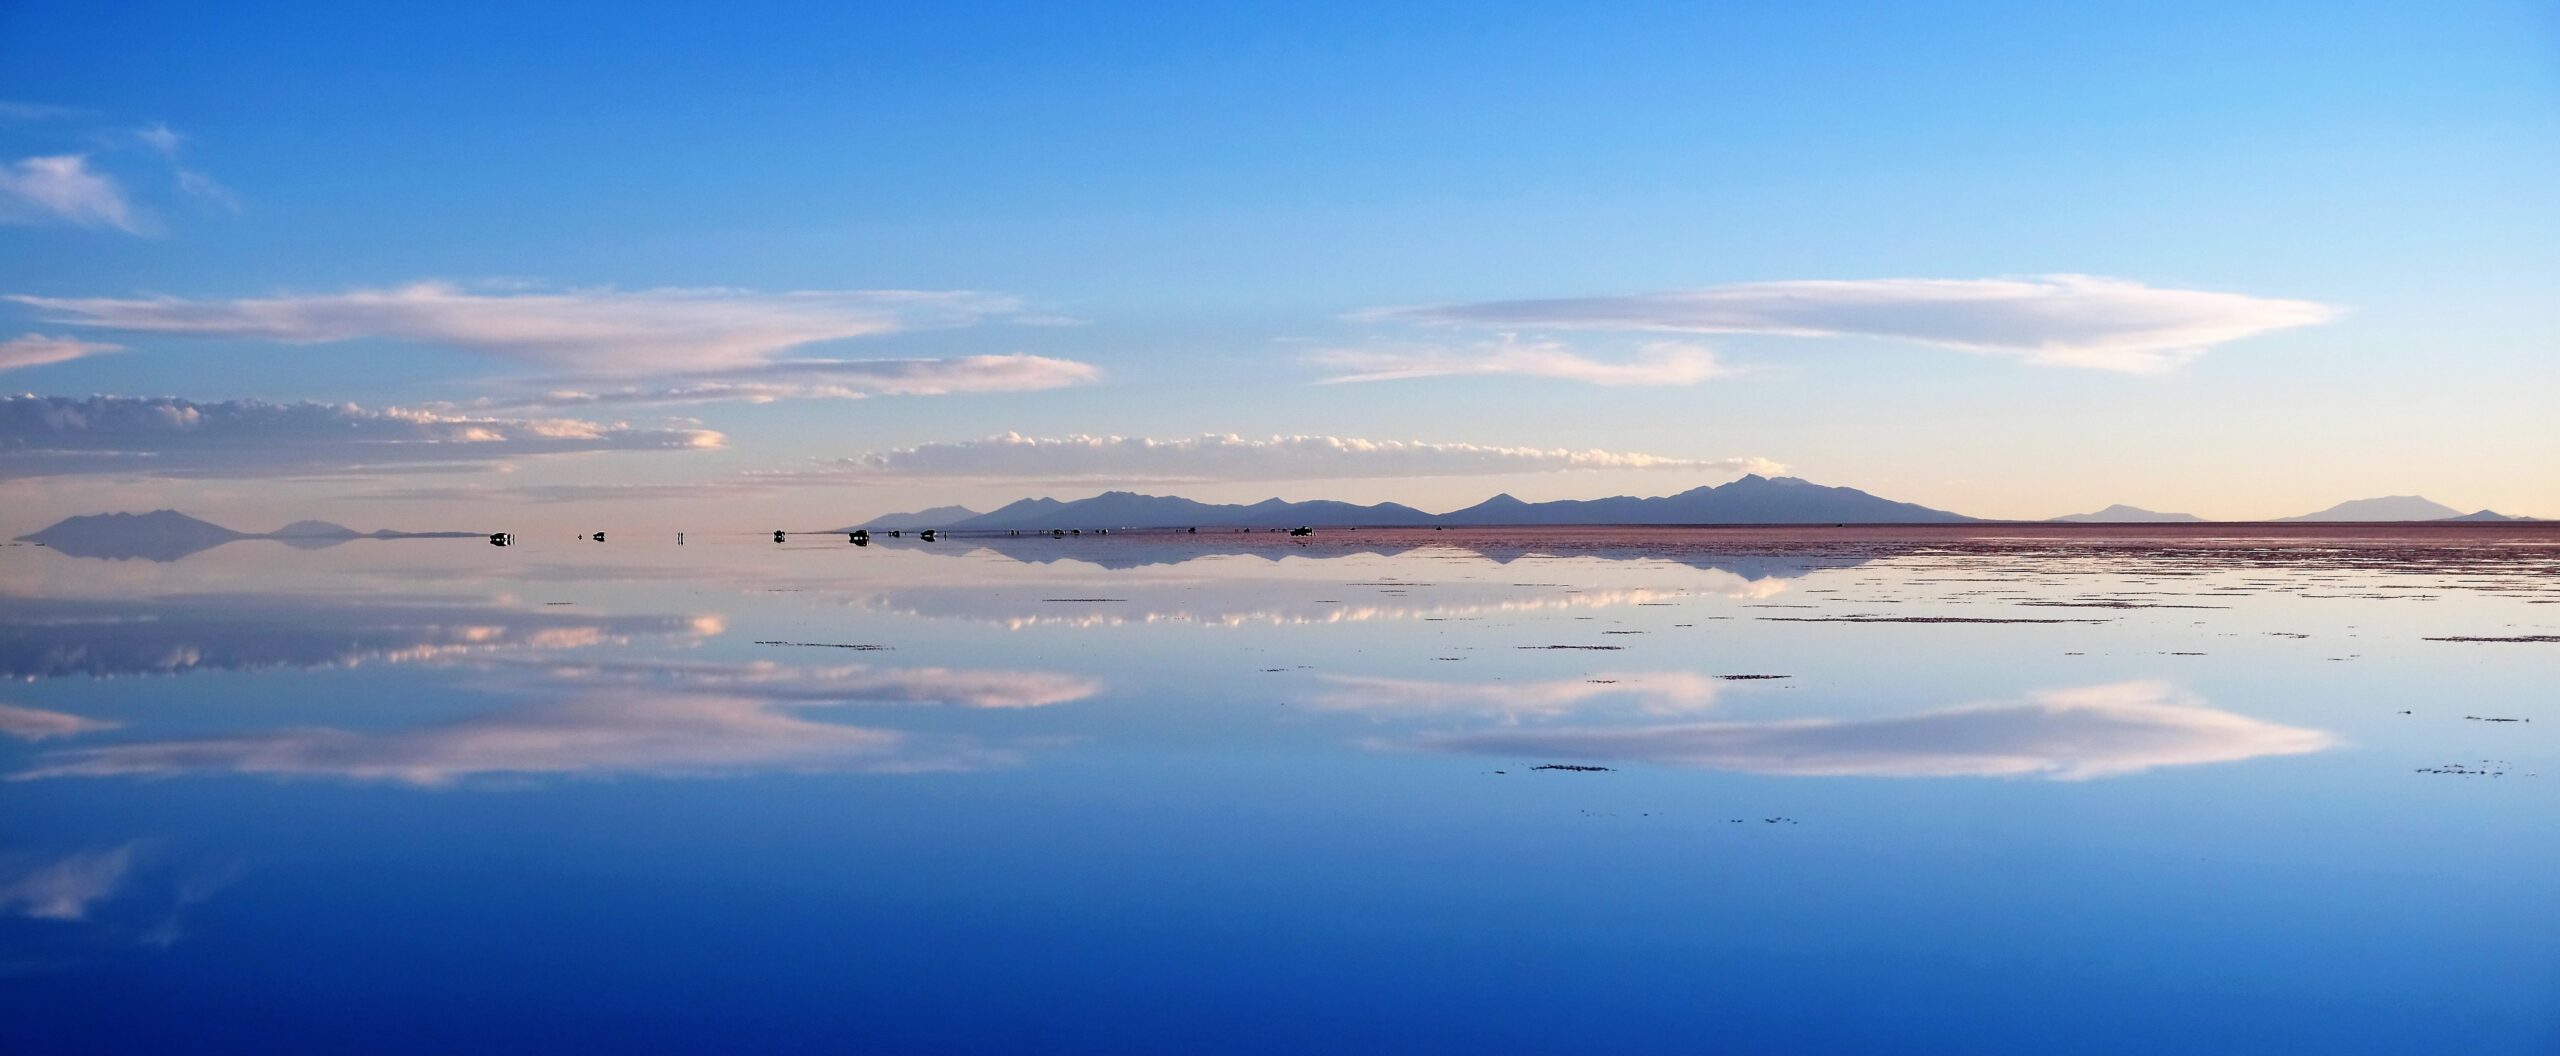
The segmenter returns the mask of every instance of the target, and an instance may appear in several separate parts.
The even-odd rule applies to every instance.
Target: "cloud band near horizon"
[[[2031,363],[2128,372],[2156,372],[2184,363],[2215,346],[2270,332],[2328,322],[2341,310],[2314,302],[2211,291],[2162,288],[2119,279],[2067,274],[1974,280],[1907,279],[1758,282],[1640,294],[1510,300],[1373,309],[1357,316],[1367,320],[1555,331],[1640,331],[1870,338],[1909,342],[2017,358]],[[1410,375],[1374,364],[1359,380]]]
[[[1550,449],[1307,435],[1249,438],[1230,433],[1172,439],[1079,435],[1045,439],[1006,432],[979,440],[929,443],[825,461],[817,472],[795,475],[831,480],[873,478],[1155,484],[1480,475],[1608,470],[1670,470],[1737,474],[1784,472],[1784,465],[1759,457],[1696,459],[1599,450]]]

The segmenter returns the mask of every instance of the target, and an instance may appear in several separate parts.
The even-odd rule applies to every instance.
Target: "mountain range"
[[[476,532],[453,531],[413,532],[383,530],[365,533],[326,521],[301,520],[267,533],[244,533],[167,508],[145,513],[114,513],[74,516],[18,539],[45,545],[70,556],[171,561],[223,544],[246,539],[272,539],[298,548],[315,549],[358,539],[441,538],[477,536]]]
[[[1918,524],[1970,522],[1981,519],[1881,497],[1853,488],[1822,485],[1796,478],[1749,475],[1722,485],[1701,487],[1667,496],[1528,502],[1504,493],[1460,510],[1437,514],[1394,502],[1362,505],[1326,500],[1291,502],[1276,498],[1250,504],[1213,504],[1180,497],[1113,491],[1083,499],[1028,498],[982,513],[957,505],[883,516],[849,527],[983,531],[1048,531],[1052,528],[1516,526],[1743,524]],[[2353,501],[2287,521],[2531,521],[2486,510],[2469,514],[2414,496]],[[2098,511],[2053,518],[2062,523],[2201,523],[2207,519],[2184,513],[2165,513],[2119,504]]]

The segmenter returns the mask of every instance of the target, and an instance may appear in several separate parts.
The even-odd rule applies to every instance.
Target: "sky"
[[[2120,503],[2220,518],[2279,517],[2382,494],[2560,518],[2560,11],[2541,3],[1458,5],[768,5],[752,13],[697,4],[99,5],[0,0],[0,535],[77,513],[174,507],[251,531],[310,516],[370,529],[821,528],[902,509],[1126,488],[1222,501],[1330,498],[1452,509],[1504,491],[1530,500],[1675,492],[1752,472],[1783,473],[1984,517],[2042,518]]]

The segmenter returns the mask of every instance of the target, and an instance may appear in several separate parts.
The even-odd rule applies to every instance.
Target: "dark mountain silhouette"
[[[2200,522],[2206,520],[2193,514],[2158,512],[2122,504],[2115,504],[2095,512],[2054,517],[2052,521],[2062,523],[2139,523]]]
[[[1453,525],[1599,525],[1882,523],[1955,523],[1976,519],[1923,506],[1884,499],[1856,489],[1821,485],[1793,477],[1765,477],[1754,474],[1717,486],[1702,487],[1668,496],[1645,498],[1623,496],[1593,500],[1565,500],[1531,504],[1505,494],[1434,519],[1434,523]]]
[[[1025,499],[972,519],[944,525],[955,530],[1044,530],[1064,528],[1356,526],[1510,526],[1845,523],[1953,523],[1974,519],[1918,505],[1886,500],[1852,488],[1823,486],[1794,478],[1750,476],[1719,486],[1702,487],[1674,495],[1528,503],[1506,494],[1438,516],[1394,502],[1364,506],[1334,501],[1287,502],[1276,498],[1248,505],[1204,503],[1180,497],[1112,492],[1068,503],[1051,498]]]
[[[909,513],[883,514],[833,531],[848,532],[858,529],[914,529],[946,527],[979,516],[978,512],[957,504],[930,508]]]
[[[117,559],[134,558],[157,561],[171,561],[207,549],[250,536],[167,508],[140,514],[118,513],[74,516],[19,539],[43,544],[69,556]]]
[[[2390,496],[2348,501],[2318,512],[2280,519],[2287,521],[2365,522],[2396,522],[2444,520],[2464,516],[2461,511],[2418,496]]]
[[[356,539],[443,538],[477,536],[481,533],[457,531],[411,532],[383,530],[365,534],[327,521],[309,520],[293,522],[271,533],[244,533],[172,510],[165,509],[138,514],[116,513],[74,516],[19,539],[42,544],[72,557],[171,561],[241,539],[271,539],[302,549],[323,548]]]

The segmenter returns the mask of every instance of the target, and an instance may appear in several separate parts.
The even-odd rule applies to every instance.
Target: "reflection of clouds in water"
[[[1101,685],[1092,678],[1041,671],[963,670],[940,668],[874,668],[863,665],[800,667],[761,661],[733,664],[698,662],[559,663],[520,661],[503,666],[536,669],[547,682],[577,687],[659,687],[682,692],[749,696],[773,702],[939,704],[991,709],[1032,708],[1092,697]]]
[[[28,680],[78,675],[175,674],[194,671],[345,667],[367,662],[402,663],[515,649],[554,650],[624,642],[640,636],[711,636],[723,630],[718,616],[586,614],[565,609],[531,609],[480,601],[243,595],[189,595],[139,601],[9,598],[6,616],[0,616],[0,677]]]
[[[138,845],[129,843],[118,847],[84,851],[57,858],[43,859],[23,857],[0,858],[0,912],[46,920],[75,921],[87,918],[91,907],[113,896],[123,883],[132,867]]]
[[[124,744],[48,753],[13,778],[20,780],[63,777],[164,776],[195,773],[333,777],[438,786],[476,775],[606,774],[705,775],[769,770],[894,772],[969,769],[1011,763],[1016,756],[957,738],[923,738],[896,731],[810,721],[761,699],[620,692],[586,695],[416,729],[379,733],[313,729]]]
[[[1312,700],[1321,709],[1364,712],[1378,716],[1481,715],[1515,722],[1525,719],[1555,719],[1613,702],[1637,714],[1666,715],[1708,710],[1716,704],[1718,684],[1706,675],[1676,672],[1602,673],[1579,679],[1526,682],[1454,682],[1367,676],[1321,675],[1324,688]]]
[[[2039,693],[2022,702],[1975,704],[1899,717],[1847,720],[1819,719],[1488,732],[1431,736],[1416,741],[1423,747],[1478,754],[1531,755],[1668,764],[1773,774],[1882,777],[2033,776],[2072,780],[2128,774],[2156,767],[2222,762],[2320,751],[2336,743],[2328,732],[2273,724],[2205,706],[2201,698],[2161,682],[2132,682]]]
[[[976,769],[1018,762],[1019,752],[960,737],[936,737],[808,719],[791,710],[794,706],[943,703],[972,708],[1031,708],[1081,699],[1101,690],[1094,679],[1039,671],[974,671],[939,668],[795,667],[771,663],[545,663],[485,659],[476,666],[487,672],[531,673],[540,689],[567,689],[569,696],[421,728],[380,733],[314,728],[109,745],[42,754],[14,779],[205,773],[333,777],[438,786],[479,775],[603,774],[706,775],[776,770],[886,772]]]
[[[118,728],[120,723],[91,719],[66,713],[0,703],[0,734],[25,740],[40,740],[102,730]]]
[[[1345,624],[1392,620],[1466,619],[1590,610],[1645,604],[1668,604],[1696,593],[1639,588],[1601,589],[1538,596],[1437,601],[1415,595],[1384,601],[1362,597],[1376,592],[1376,587],[1256,583],[1246,585],[1253,600],[1204,598],[1196,587],[1152,584],[1114,584],[1107,581],[1081,586],[1044,586],[1052,598],[1073,595],[1096,600],[1048,601],[1026,596],[1018,585],[989,589],[953,588],[885,591],[863,602],[867,608],[926,618],[967,620],[997,624],[1013,631],[1038,627],[1085,628],[1181,623],[1224,628]],[[1269,595],[1283,591],[1305,593],[1306,598],[1272,602]],[[1419,582],[1410,588],[1425,595],[1439,589]],[[1758,585],[1737,582],[1736,591],[1755,591]],[[1237,584],[1206,584],[1213,589],[1237,589]],[[1179,591],[1179,597],[1146,597]],[[1759,597],[1751,593],[1735,593],[1729,597]]]

